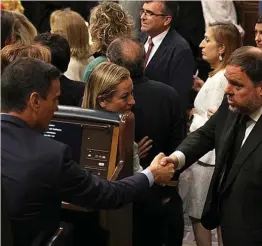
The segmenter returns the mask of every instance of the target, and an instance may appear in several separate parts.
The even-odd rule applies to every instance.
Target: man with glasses
[[[186,110],[190,103],[190,93],[193,81],[194,61],[192,53],[189,45],[175,30],[170,27],[171,23],[178,14],[178,6],[176,2],[168,1],[149,1],[144,3],[140,12],[141,18],[141,30],[142,32],[141,39],[144,44],[146,53],[145,68],[145,75],[152,80],[160,81],[174,88],[177,92],[179,96],[181,104],[184,110]]]

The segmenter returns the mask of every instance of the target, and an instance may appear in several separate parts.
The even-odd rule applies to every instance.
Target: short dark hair
[[[172,16],[172,21],[173,21],[178,17],[179,13],[179,6],[177,2],[175,1],[171,1],[165,0],[167,1],[162,1],[162,2],[164,5],[164,11],[163,9],[164,14],[166,14]]]
[[[51,63],[55,66],[63,73],[67,71],[68,65],[70,61],[70,47],[68,42],[67,39],[62,36],[57,34],[53,34],[49,32],[45,32],[40,34],[35,37],[35,42],[39,43],[48,47],[51,51]]]
[[[14,29],[14,25],[15,21],[14,20],[14,16],[9,11],[1,10],[1,50],[5,45],[6,41],[7,41],[12,38],[10,37],[13,35]]]
[[[6,67],[2,75],[1,82],[1,107],[4,112],[22,112],[26,109],[27,102],[30,96],[33,92],[37,92],[44,99],[46,99],[52,83],[52,80],[60,78],[60,73],[58,69],[52,65],[38,59],[30,58],[19,58]]]
[[[261,12],[258,16],[258,17],[256,21],[256,23],[261,24],[262,22],[262,14]]]
[[[106,54],[108,59],[112,62],[120,66],[122,66],[128,69],[130,73],[131,77],[133,77],[140,76],[144,74],[144,69],[145,53],[143,44],[137,39],[135,38],[131,38],[122,37],[115,39],[109,46]]]
[[[230,59],[228,65],[239,66],[241,69],[241,71],[245,72],[250,79],[255,85],[261,83],[262,81],[262,51],[258,48],[250,46],[242,46],[234,51],[232,54]]]

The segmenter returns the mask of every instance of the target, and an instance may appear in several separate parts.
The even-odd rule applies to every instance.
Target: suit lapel
[[[165,53],[167,49],[167,45],[169,44],[170,36],[171,34],[170,33],[171,29],[170,29],[160,45],[154,55],[149,62],[146,68],[146,70],[149,69],[154,69],[154,68],[158,63],[159,65],[159,60],[164,57],[165,57]],[[146,42],[148,37],[144,38],[142,35],[142,41],[143,39],[144,43]],[[175,43],[174,44],[175,46]]]
[[[230,185],[232,183],[239,172],[244,163],[247,158],[256,148],[262,141],[262,117],[261,115],[259,119],[257,122],[249,135],[236,158],[230,171],[228,177],[227,182],[223,191],[224,192]]]
[[[159,65],[160,58],[161,60],[164,56],[165,58],[165,53],[167,49],[167,48],[164,42],[167,37],[165,37],[165,38],[160,45],[154,55],[149,62],[146,68],[147,69],[154,69],[154,68],[158,63]]]

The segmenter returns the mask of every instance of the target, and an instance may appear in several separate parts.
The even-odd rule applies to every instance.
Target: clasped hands
[[[166,157],[163,153],[159,153],[154,159],[151,163],[152,164],[148,167],[151,172],[152,172],[155,182],[155,183],[160,184],[167,184],[173,176],[176,169],[177,169],[178,163],[178,159],[174,156],[170,155],[172,156]]]

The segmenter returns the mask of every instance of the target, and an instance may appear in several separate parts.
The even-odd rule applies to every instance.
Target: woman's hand
[[[196,92],[200,92],[199,91],[204,84],[204,81],[199,78],[200,77],[194,76],[193,84],[192,89],[196,91]]]
[[[148,155],[148,151],[152,148],[152,143],[153,141],[147,136],[142,139],[142,140],[138,142],[138,154],[140,159],[144,158]]]
[[[217,111],[217,108],[211,108],[213,109],[208,109],[207,115],[208,119]]]

